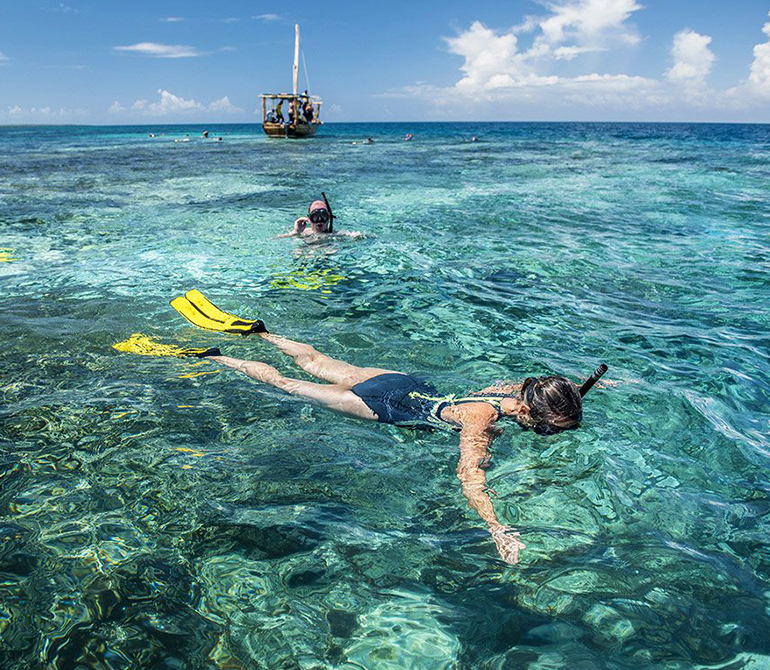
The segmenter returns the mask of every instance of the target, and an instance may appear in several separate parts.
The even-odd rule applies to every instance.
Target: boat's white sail
[[[300,33],[299,24],[295,24],[295,46],[293,70],[293,94],[296,96],[298,92],[298,82],[299,60],[299,55]]]

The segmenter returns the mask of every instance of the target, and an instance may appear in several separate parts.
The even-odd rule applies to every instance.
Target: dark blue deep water
[[[311,141],[267,140],[257,126],[208,126],[213,141],[199,137],[204,127],[0,128],[0,664],[3,670],[167,669],[684,670],[692,668],[767,670],[770,655],[770,126],[630,124],[329,124]],[[500,520],[518,528],[527,546],[517,567],[503,564],[477,515],[467,507],[455,475],[458,438],[349,419],[309,405],[210,364],[120,353],[111,346],[135,333],[180,346],[218,346],[233,356],[263,360],[300,377],[287,359],[260,341],[198,330],[176,315],[168,300],[196,286],[227,311],[264,318],[270,329],[359,365],[393,368],[424,376],[448,393],[480,388],[496,380],[559,372],[578,381],[605,360],[613,385],[588,395],[582,429],[544,438],[509,425],[494,445],[489,481]],[[324,189],[339,216],[336,227],[368,235],[315,245],[277,238]]]

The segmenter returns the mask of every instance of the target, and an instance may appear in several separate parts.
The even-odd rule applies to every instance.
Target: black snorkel
[[[601,363],[593,373],[583,384],[579,389],[579,393],[582,398],[606,372],[608,369],[608,365]]]
[[[333,226],[334,216],[331,208],[327,198],[324,192],[321,192],[322,196],[328,212],[330,217],[327,232],[332,234],[333,230]]]

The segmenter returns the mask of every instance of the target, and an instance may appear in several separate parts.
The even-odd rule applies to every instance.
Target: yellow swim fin
[[[221,310],[212,303],[199,290],[195,289],[186,293],[184,297],[177,297],[169,304],[194,325],[205,329],[236,334],[247,335],[253,333],[267,332],[262,320],[247,320],[225,312]]]
[[[172,345],[168,345],[156,342],[141,333],[135,333],[126,340],[112,345],[114,349],[123,352],[151,356],[189,357],[204,358],[210,356],[217,356],[221,355],[220,349],[216,348],[205,349],[201,348],[182,348]]]

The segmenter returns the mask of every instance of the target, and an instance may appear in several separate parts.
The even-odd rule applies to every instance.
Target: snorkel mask
[[[312,223],[327,223],[330,219],[329,212],[325,209],[316,209],[309,213],[309,218]]]
[[[308,209],[308,217],[311,223],[316,224],[323,224],[323,232],[329,233],[333,233],[333,224],[334,216],[328,201],[324,193],[322,192],[323,201],[317,200],[312,202]]]

